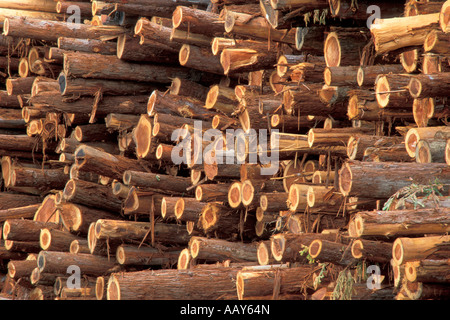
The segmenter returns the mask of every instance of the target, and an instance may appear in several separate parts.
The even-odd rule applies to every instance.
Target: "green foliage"
[[[355,281],[351,274],[350,270],[342,270],[339,274],[337,279],[336,281],[336,285],[331,296],[332,301],[333,300],[351,300],[353,289],[353,285]]]
[[[395,199],[409,200],[413,202],[415,210],[418,206],[425,207],[418,197],[416,196],[420,196],[433,199],[438,205],[439,201],[439,196],[443,195],[439,192],[444,188],[437,178],[436,180],[428,185],[422,185],[413,183],[409,186],[403,188],[398,191],[388,199],[384,205],[382,210],[385,211],[391,210],[391,207]]]
[[[318,265],[322,266],[318,276],[314,279],[314,281],[313,285],[315,289],[316,289],[321,282],[324,277],[327,273],[327,269],[328,263],[323,263]]]
[[[310,264],[315,263],[315,261],[308,252],[309,251],[309,247],[304,245],[302,245],[303,249],[304,250],[299,251],[299,254],[302,256],[306,254],[306,258]]]

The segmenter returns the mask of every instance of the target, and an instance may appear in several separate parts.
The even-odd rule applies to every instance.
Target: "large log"
[[[382,162],[377,163],[371,162],[347,161],[342,167],[339,172],[339,186],[341,193],[345,196],[354,196],[371,198],[388,199],[400,189],[404,187],[409,186],[413,183],[422,184],[428,184],[438,178],[443,184],[447,184],[449,180],[450,174],[446,165],[437,163],[429,164]],[[383,175],[379,174],[382,169]]]
[[[81,274],[89,276],[99,276],[110,273],[115,271],[119,271],[120,268],[115,261],[109,260],[105,257],[89,254],[84,254],[80,253],[76,254],[72,254],[68,252],[46,251],[41,251],[38,256],[37,261],[37,265],[41,273],[47,273],[66,274],[69,267],[75,265],[80,268]]]
[[[172,270],[174,269],[148,270],[113,274],[109,277],[107,291],[107,300],[162,300],[183,299],[188,296],[193,299],[237,299],[235,282],[236,276],[239,269],[231,267],[225,268],[212,267],[207,269]],[[209,287],[213,290],[204,290]],[[214,286],[210,285],[214,282]]]
[[[123,80],[169,84],[173,78],[178,77],[186,79],[193,79],[193,73],[191,69],[179,66],[168,65],[142,64],[122,61],[116,56],[76,52],[65,54],[64,61],[64,70],[67,76],[100,79]],[[201,74],[200,79],[207,79],[208,77],[204,78]]]
[[[104,36],[116,36],[125,33],[125,29],[119,26],[94,26],[82,24],[75,24],[59,21],[55,21],[25,17],[9,17],[4,20],[3,26],[4,34],[8,36],[21,37],[57,42],[58,37],[66,37],[88,39],[98,39]]]
[[[415,47],[422,46],[427,35],[432,29],[438,28],[439,24],[439,13],[432,13],[415,16],[382,19],[376,19],[370,30],[372,35],[377,53],[382,54],[402,49],[404,50],[408,50]],[[411,32],[411,27],[414,27],[414,32]]]
[[[447,259],[449,257],[450,247],[450,237],[447,235],[441,235],[437,236],[433,236],[413,238],[399,237],[394,241],[392,249],[392,255],[393,259],[396,264],[402,264],[409,261],[413,261],[425,259],[439,259],[443,258]]]
[[[448,271],[450,260],[448,259],[432,260],[434,259],[422,259],[424,260],[411,261],[405,262],[405,275],[407,280],[411,282],[441,283],[449,283],[450,281]]]

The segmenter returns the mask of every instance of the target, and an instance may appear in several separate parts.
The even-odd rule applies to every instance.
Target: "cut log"
[[[64,71],[67,76],[86,78],[118,80],[125,80],[141,82],[148,82],[169,84],[174,77],[178,77],[186,79],[192,79],[192,70],[179,66],[173,66],[150,64],[142,64],[123,61],[116,57],[109,55],[93,54],[78,52],[64,55]],[[95,61],[96,68],[91,64]]]
[[[25,206],[21,206],[8,209],[4,209],[0,210],[0,222],[3,222],[9,219],[28,219],[33,218],[37,210],[41,204],[40,202],[38,203]]]
[[[7,240],[26,241],[39,241],[40,237],[40,232],[41,228],[53,228],[57,229],[61,227],[57,224],[52,222],[46,222],[36,221],[24,219],[9,219],[4,222],[3,227],[3,239]]]
[[[271,237],[271,243],[270,248],[272,255],[276,261],[281,262],[295,262],[308,263],[306,254],[301,255],[300,252],[304,250],[305,248],[310,246],[312,242],[319,239],[333,241],[337,239],[336,235],[328,234],[307,233],[295,234],[286,233],[284,234],[278,234]]]
[[[352,66],[359,65],[363,48],[369,41],[369,34],[361,29],[338,28],[327,35],[324,44],[324,55],[327,67]]]
[[[97,174],[115,179],[122,179],[125,172],[129,170],[145,170],[145,165],[133,159],[122,156],[110,154],[89,146],[82,144],[74,152],[76,166],[77,165],[80,171],[92,172]]]
[[[369,240],[361,239],[357,239],[352,242],[351,252],[354,258],[361,259],[382,264],[390,262],[392,258],[392,243],[386,242]]]
[[[82,238],[71,233],[67,231],[51,229],[43,228],[40,232],[40,238],[39,243],[42,250],[55,251],[66,252],[70,252],[70,246],[73,240],[82,240]]]
[[[415,157],[417,163],[445,163],[445,148],[447,144],[447,140],[439,139],[437,140],[419,140],[416,147],[416,153]]]
[[[446,72],[430,75],[420,75],[412,77],[408,85],[409,92],[412,97],[417,99],[427,97],[442,97],[447,96],[450,84],[449,86],[450,73]]]
[[[216,184],[208,184],[198,185],[195,190],[195,196],[198,201],[203,202],[208,202],[215,201],[222,202],[227,201],[228,197],[229,187],[230,189],[231,184],[225,183],[220,183]]]
[[[4,20],[3,25],[4,34],[8,36],[31,38],[34,39],[56,42],[59,37],[66,37],[86,39],[98,39],[103,36],[117,36],[124,33],[125,29],[119,26],[95,26],[80,24],[79,23],[75,29],[70,23],[59,21],[55,21],[24,17],[9,17]]]
[[[171,265],[175,264],[181,251],[180,249],[176,248],[171,249],[162,251],[155,248],[149,247],[140,247],[129,245],[121,245],[117,248],[116,257],[118,263],[122,265],[145,266],[160,266]]]
[[[410,183],[427,184],[437,178],[444,183],[446,183],[446,164],[437,164],[397,163],[391,162],[387,163],[379,162],[380,163],[370,162],[348,161],[342,166],[339,172],[339,184],[341,193],[345,196],[353,196],[383,199],[387,199],[394,194],[401,188],[411,185]],[[381,168],[384,175],[380,175]]]
[[[118,217],[118,216],[109,212],[88,207],[83,205],[67,202],[60,204],[59,213],[62,223],[68,230],[82,234],[87,235],[89,227],[92,222],[95,222],[99,219],[113,219]]]
[[[249,14],[235,12],[229,10],[228,9],[224,18],[225,22],[224,27],[226,32],[236,35],[249,37],[264,40],[270,39],[273,41],[291,44],[291,45],[295,45],[295,30],[291,30],[288,32],[281,30],[276,30],[272,28],[264,17],[255,17]]]
[[[63,196],[66,201],[77,203],[90,207],[96,208],[108,211],[120,213],[122,206],[122,201],[113,195],[110,187],[91,182],[80,180],[70,179],[66,184],[63,191]]]
[[[239,300],[243,300],[248,297],[261,296],[268,296],[273,295],[276,297],[280,294],[297,294],[301,293],[303,289],[297,284],[301,283],[309,287],[313,287],[313,282],[311,274],[318,270],[318,268],[314,266],[306,265],[290,268],[286,268],[281,266],[266,270],[248,270],[244,269],[238,272],[236,279],[236,283],[238,298]]]
[[[227,267],[229,268],[221,268],[214,267],[206,269],[172,270],[168,269],[158,270],[148,270],[113,274],[109,277],[107,289],[107,300],[163,300],[182,299],[187,296],[193,299],[215,299],[236,298],[235,278],[239,268]],[[215,284],[212,290],[205,290],[212,282]],[[176,287],[176,289],[167,289]]]
[[[425,259],[440,259],[449,257],[449,236],[441,235],[439,236],[434,236],[414,238],[407,238],[401,237],[396,239],[393,244],[392,253],[393,260],[397,264],[402,264],[409,261],[413,261]]]
[[[189,30],[189,32],[203,34],[210,36],[223,35],[224,31],[224,21],[220,18],[218,14],[213,13],[198,9],[191,8],[186,6],[178,6],[173,12],[172,17],[173,29]]]
[[[438,28],[439,24],[439,13],[433,13],[414,16],[383,19],[376,19],[370,30],[372,35],[377,53],[382,54],[400,49],[407,50],[416,47],[422,46],[427,35],[432,29]],[[410,32],[410,26],[414,26],[414,32]]]
[[[46,251],[41,251],[38,256],[37,265],[41,273],[47,273],[66,274],[68,267],[72,265],[79,266],[82,274],[90,276],[99,276],[113,272],[119,269],[115,261],[111,261],[104,257],[88,254],[72,254],[68,252]]]
[[[154,190],[164,194],[171,193],[187,193],[187,188],[191,186],[191,182],[189,178],[146,172],[128,170],[123,173],[123,181],[125,185],[134,186],[141,188]]]
[[[410,261],[405,263],[405,275],[407,280],[411,282],[439,283],[449,283],[450,281],[448,273],[448,269],[450,261],[449,259],[434,260],[430,259],[422,259],[424,260]]]
[[[390,74],[386,75],[380,75],[375,82],[375,91],[378,104],[382,108],[396,108],[405,109],[405,106],[412,105],[412,99],[409,93],[407,88],[411,77],[410,75],[396,74]]]
[[[309,250],[309,254],[312,258],[322,262],[330,262],[334,264],[346,266],[356,264],[357,260],[352,256],[351,249],[349,246],[342,244],[325,240],[317,239],[310,243]]]
[[[186,67],[206,72],[222,75],[224,74],[224,69],[222,63],[221,65],[220,57],[212,54],[211,50],[207,48],[203,48],[192,45],[185,44],[181,48],[179,52],[179,61],[180,65]]]
[[[212,261],[224,261],[229,260],[232,262],[244,262],[246,261],[257,262],[257,247],[255,243],[230,242],[226,240],[194,236],[192,236],[189,245],[190,253],[193,259]]]
[[[408,153],[410,157],[414,158],[416,153],[417,143],[421,140],[446,139],[450,138],[450,131],[448,127],[444,126],[438,126],[434,127],[412,128],[407,131],[405,138],[405,146]]]
[[[391,73],[396,74],[403,72],[403,66],[400,64],[380,64],[382,65],[364,66],[360,66],[360,67],[357,73],[357,82],[360,87],[373,87],[377,78],[379,74],[387,74]]]

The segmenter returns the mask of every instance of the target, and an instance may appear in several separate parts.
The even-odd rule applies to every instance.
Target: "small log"
[[[359,64],[361,57],[361,51],[368,42],[369,38],[369,34],[358,28],[338,28],[328,34],[324,43],[324,56],[327,67],[354,66]]]
[[[110,187],[91,182],[81,180],[71,179],[66,184],[63,191],[63,198],[68,201],[103,210],[114,212],[121,212],[122,205],[122,201],[113,195]]]
[[[131,245],[120,245],[117,249],[116,255],[116,259],[119,264],[124,265],[132,265],[136,266],[140,265],[145,266],[159,266],[174,265],[176,262],[181,251],[180,249],[176,248],[171,249],[162,251],[155,248],[149,247],[139,247]]]
[[[40,233],[42,228],[51,228],[58,229],[61,227],[57,224],[52,222],[46,222],[36,221],[24,219],[9,219],[4,222],[3,227],[2,233],[5,240],[27,241],[39,241],[40,237]]]
[[[220,201],[218,202],[227,201],[228,197],[228,192],[231,184],[225,183],[220,183],[216,184],[208,184],[198,185],[195,189],[195,197],[198,201],[203,202]]]
[[[377,78],[379,74],[387,74],[391,73],[396,74],[403,72],[403,66],[400,64],[380,64],[382,65],[364,66],[360,66],[360,67],[357,73],[357,82],[360,87],[373,87]]]
[[[110,273],[119,269],[115,261],[110,261],[105,257],[89,254],[84,254],[80,253],[76,254],[72,254],[68,252],[46,251],[41,251],[38,256],[37,265],[41,273],[47,273],[66,274],[68,267],[72,265],[79,266],[83,275],[94,276],[99,276]]]
[[[362,239],[357,239],[352,242],[351,252],[354,258],[359,259],[363,259],[374,262],[381,263],[388,263],[392,258],[392,243],[377,241],[368,240]]]
[[[224,73],[224,69],[218,56],[212,54],[211,50],[207,48],[203,48],[192,45],[184,44],[181,48],[179,52],[179,62],[182,66],[194,69],[221,75],[225,74]]]
[[[125,185],[134,186],[141,188],[154,190],[164,194],[171,193],[175,193],[179,194],[183,193],[187,193],[187,188],[191,186],[190,178],[181,177],[162,174],[158,174],[147,172],[128,170],[126,170],[123,175],[123,181]]]
[[[193,259],[212,261],[224,261],[229,260],[232,262],[244,262],[246,261],[257,262],[257,247],[255,243],[250,243],[234,242],[221,239],[215,239],[203,237],[193,236],[189,243],[189,247],[190,253]]]
[[[115,179],[122,179],[125,172],[131,170],[144,170],[145,166],[136,160],[122,156],[110,154],[89,146],[82,144],[74,151],[75,162],[81,171],[93,172],[99,175],[106,176]]]
[[[357,263],[357,259],[352,256],[350,247],[346,245],[334,242],[323,240],[315,239],[317,240],[312,241],[309,247],[309,254],[312,258],[322,262],[331,262],[331,263],[345,266],[352,265]]]
[[[236,285],[238,293],[238,299],[241,300],[257,296],[270,296],[278,298],[278,295],[291,294],[298,294],[303,290],[297,285],[300,281],[307,287],[314,287],[312,274],[317,271],[317,267],[308,265],[287,268],[282,265],[278,265],[270,266],[269,264],[270,269],[264,269],[260,270],[251,268],[253,267],[245,268],[237,273]]]
[[[155,240],[162,243],[183,245],[188,243],[189,237],[185,227],[179,225],[163,223],[155,223],[152,229],[152,223],[136,221],[122,221],[118,220],[98,219],[95,225],[95,235],[97,239],[120,239],[126,242],[135,241],[142,242],[144,241],[148,243],[152,241],[151,237],[148,237],[151,231],[155,236]]]
[[[58,37],[58,48],[63,50],[74,51],[78,51],[90,53],[98,53],[104,55],[116,55],[117,49],[117,44],[111,41],[105,41],[93,39],[81,39],[65,37]]]
[[[434,127],[428,127],[412,128],[407,131],[405,138],[405,146],[408,153],[410,157],[414,158],[416,153],[417,143],[421,140],[446,139],[450,138],[450,133],[449,129],[445,126],[436,126]]]
[[[73,240],[81,240],[82,238],[71,233],[67,231],[51,229],[43,228],[40,233],[40,238],[39,242],[42,250],[55,251],[66,252],[70,252],[70,246]]]
[[[271,241],[270,248],[272,255],[275,260],[279,262],[296,262],[307,263],[307,254],[302,255],[299,253],[305,249],[305,248],[310,246],[312,242],[319,239],[333,241],[337,240],[336,235],[328,234],[307,233],[295,234],[291,234],[287,233],[285,234],[277,234],[271,237]]]

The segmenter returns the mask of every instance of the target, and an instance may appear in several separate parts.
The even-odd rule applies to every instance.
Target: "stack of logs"
[[[100,1],[0,0],[0,18],[2,25],[0,68],[5,85],[0,93],[0,145],[2,181],[0,196],[2,299],[115,300],[140,299],[286,299],[441,299],[450,297],[450,128],[447,121],[450,111],[450,1],[379,1],[380,15],[374,20],[368,9],[372,1],[332,0],[173,0]],[[269,164],[251,160],[269,156],[276,171],[264,174]],[[231,155],[233,162],[221,161],[220,155]]]

